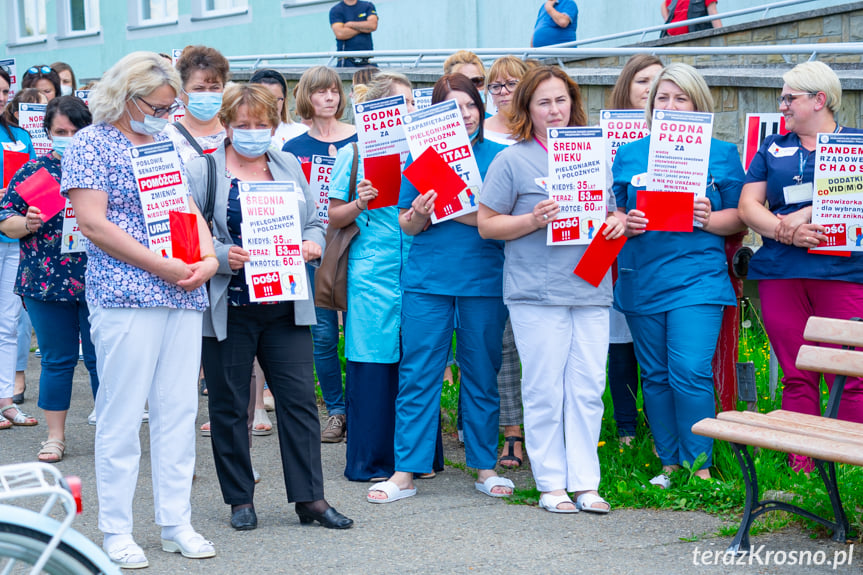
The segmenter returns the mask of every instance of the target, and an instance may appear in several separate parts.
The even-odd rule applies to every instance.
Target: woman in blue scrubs
[[[643,395],[663,473],[653,478],[650,483],[664,488],[669,485],[668,475],[687,460],[691,465],[702,452],[708,457],[695,474],[708,479],[713,440],[692,434],[691,426],[702,418],[715,416],[712,362],[722,319],[723,306],[736,305],[735,295],[728,279],[723,237],[745,230],[736,210],[744,176],[736,145],[715,139],[711,140],[707,189],[705,195],[695,198],[694,219],[702,225],[691,232],[646,231],[645,212],[635,209],[637,193],[642,190],[648,164],[649,136],[619,148],[613,166],[614,188],[618,209],[626,214],[628,240],[618,258],[619,274],[615,289],[615,308],[625,314],[632,333],[641,374]],[[653,82],[645,111],[649,127],[655,110],[713,112],[713,101],[703,77],[691,66],[675,63],[663,69]]]
[[[506,314],[502,298],[503,242],[482,239],[478,233],[475,213],[429,226],[437,195],[434,190],[418,190],[404,177],[399,201],[401,229],[414,238],[402,278],[403,298],[403,357],[399,372],[399,394],[396,402],[395,473],[388,480],[371,486],[368,498],[371,503],[385,503],[414,495],[413,474],[428,472],[431,466],[439,417],[442,382],[439,375],[445,367],[455,325],[461,380],[467,467],[477,468],[476,488],[487,495],[501,497],[512,494],[513,482],[496,475],[499,404],[496,373],[500,369],[502,337]],[[461,111],[480,173],[484,177],[491,162],[505,146],[483,139],[482,126],[484,107],[479,92],[467,76],[457,73],[442,76],[434,86],[432,104],[455,98]]]

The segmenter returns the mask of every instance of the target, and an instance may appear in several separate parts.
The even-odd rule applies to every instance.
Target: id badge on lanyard
[[[799,170],[798,175],[794,177],[796,184],[783,187],[783,192],[785,205],[795,204],[812,201],[814,192],[814,186],[813,182],[802,182],[805,166],[808,159],[808,155],[804,155],[802,146],[799,153]]]

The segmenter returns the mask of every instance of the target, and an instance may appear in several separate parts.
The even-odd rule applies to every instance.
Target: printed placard
[[[335,157],[317,155],[313,155],[312,158],[309,182],[312,194],[315,199],[317,210],[317,217],[326,225],[328,225],[328,220],[329,190],[331,174],[335,161]]]
[[[70,200],[66,199],[66,204],[64,210],[61,245],[61,253],[76,253],[85,251],[83,243],[83,235],[80,231],[72,204]]]
[[[369,158],[389,155],[400,154],[401,168],[404,166],[409,150],[402,123],[407,111],[403,94],[362,103],[354,105],[354,114],[360,152],[364,158]]]
[[[689,192],[698,197],[705,196],[709,169],[709,159],[713,122],[713,114],[708,113],[665,110],[654,110],[650,140],[648,166],[647,189],[657,191]]]
[[[171,54],[172,66],[176,67],[177,62],[182,53],[183,49],[181,48],[175,48],[171,50]]]
[[[302,254],[302,229],[299,211],[299,186],[293,182],[239,182],[239,197],[242,213],[241,229],[244,249],[249,252],[250,260],[244,266],[246,282],[249,288],[249,294],[251,302],[270,302],[308,299],[308,294],[305,264]]]
[[[432,100],[433,88],[420,88],[413,90],[414,104],[417,110],[422,110],[432,105]]]
[[[547,246],[589,244],[599,231],[606,218],[607,209],[606,196],[606,150],[602,129],[597,127],[548,128],[548,166],[549,174],[547,185],[549,196],[560,205],[560,213],[547,226]]]
[[[75,90],[74,95],[85,103],[88,107],[89,105],[90,90]]]
[[[643,110],[600,110],[600,122],[606,146],[606,159],[607,165],[612,165],[618,148],[626,144],[650,135]]]
[[[820,251],[863,251],[863,134],[822,133],[817,136],[815,163],[812,223],[824,225],[828,240],[815,250]]]
[[[404,129],[412,157],[416,159],[431,146],[464,182],[466,187],[445,206],[441,206],[446,215],[440,218],[433,214],[431,219],[433,224],[476,212],[478,208],[477,195],[482,185],[482,180],[458,104],[455,100],[448,100],[407,115],[404,119]]]
[[[0,68],[4,69],[10,76],[10,87],[8,97],[10,101],[18,90],[17,66],[15,58],[6,58],[4,59],[0,59]]]
[[[748,170],[750,163],[766,138],[771,135],[776,134],[786,134],[785,119],[781,113],[761,113],[759,114],[747,114],[745,122],[744,157],[744,169]]]
[[[137,183],[148,236],[150,250],[166,257],[172,257],[170,228],[168,212],[174,211],[190,212],[187,186],[183,179],[179,156],[172,141],[163,141],[130,148],[133,171]]]
[[[36,155],[40,157],[49,153],[52,151],[52,143],[48,136],[44,126],[44,118],[47,105],[43,104],[23,103],[19,103],[19,125],[28,132],[34,147]]]

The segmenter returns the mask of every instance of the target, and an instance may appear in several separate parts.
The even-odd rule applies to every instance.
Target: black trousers
[[[216,470],[225,503],[233,505],[253,503],[254,487],[247,423],[253,360],[257,356],[269,388],[274,395],[280,451],[288,501],[314,501],[324,497],[321,463],[320,428],[314,390],[312,339],[309,326],[295,326],[293,302],[284,302],[270,305],[253,305],[228,308],[227,337],[223,342],[211,337],[203,338],[202,354],[205,377],[207,382],[212,445]]]

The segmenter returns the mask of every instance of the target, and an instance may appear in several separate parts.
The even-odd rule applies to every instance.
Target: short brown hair
[[[662,61],[657,57],[651,54],[642,53],[634,55],[628,60],[622,69],[619,77],[610,95],[610,103],[611,109],[619,110],[630,109],[632,106],[630,99],[630,87],[634,77],[642,70],[648,67],[655,65],[663,66]]]
[[[259,84],[231,84],[224,90],[222,106],[219,113],[219,119],[224,126],[229,126],[236,118],[239,107],[243,105],[247,105],[249,114],[257,118],[263,118],[267,120],[272,128],[279,127],[280,120],[277,111],[277,104],[276,99],[268,89]]]
[[[346,98],[341,80],[337,72],[325,66],[315,66],[305,71],[298,82],[295,93],[296,107],[297,114],[304,119],[310,119],[314,117],[314,107],[311,101],[311,97],[316,91],[330,88],[334,86],[338,89],[339,97],[339,102],[335,117],[339,120],[342,116],[346,105]]]
[[[482,142],[484,137],[483,131],[485,115],[485,107],[480,94],[473,82],[466,75],[459,73],[447,74],[438,79],[433,88],[432,97],[432,105],[444,102],[451,91],[459,91],[468,95],[477,107],[479,111],[479,125],[476,133],[479,142]]]
[[[205,71],[207,81],[214,83],[218,81],[225,85],[228,80],[230,72],[230,65],[226,58],[216,49],[201,45],[195,45],[184,48],[176,63],[176,68],[181,78],[184,88],[195,70]]]
[[[564,83],[571,100],[570,117],[566,126],[583,126],[587,124],[587,118],[578,84],[573,80],[560,68],[556,66],[539,66],[527,72],[515,89],[510,107],[510,116],[508,126],[513,138],[517,141],[529,140],[533,135],[534,126],[530,114],[530,104],[534,94],[540,84],[552,78],[558,78]]]

